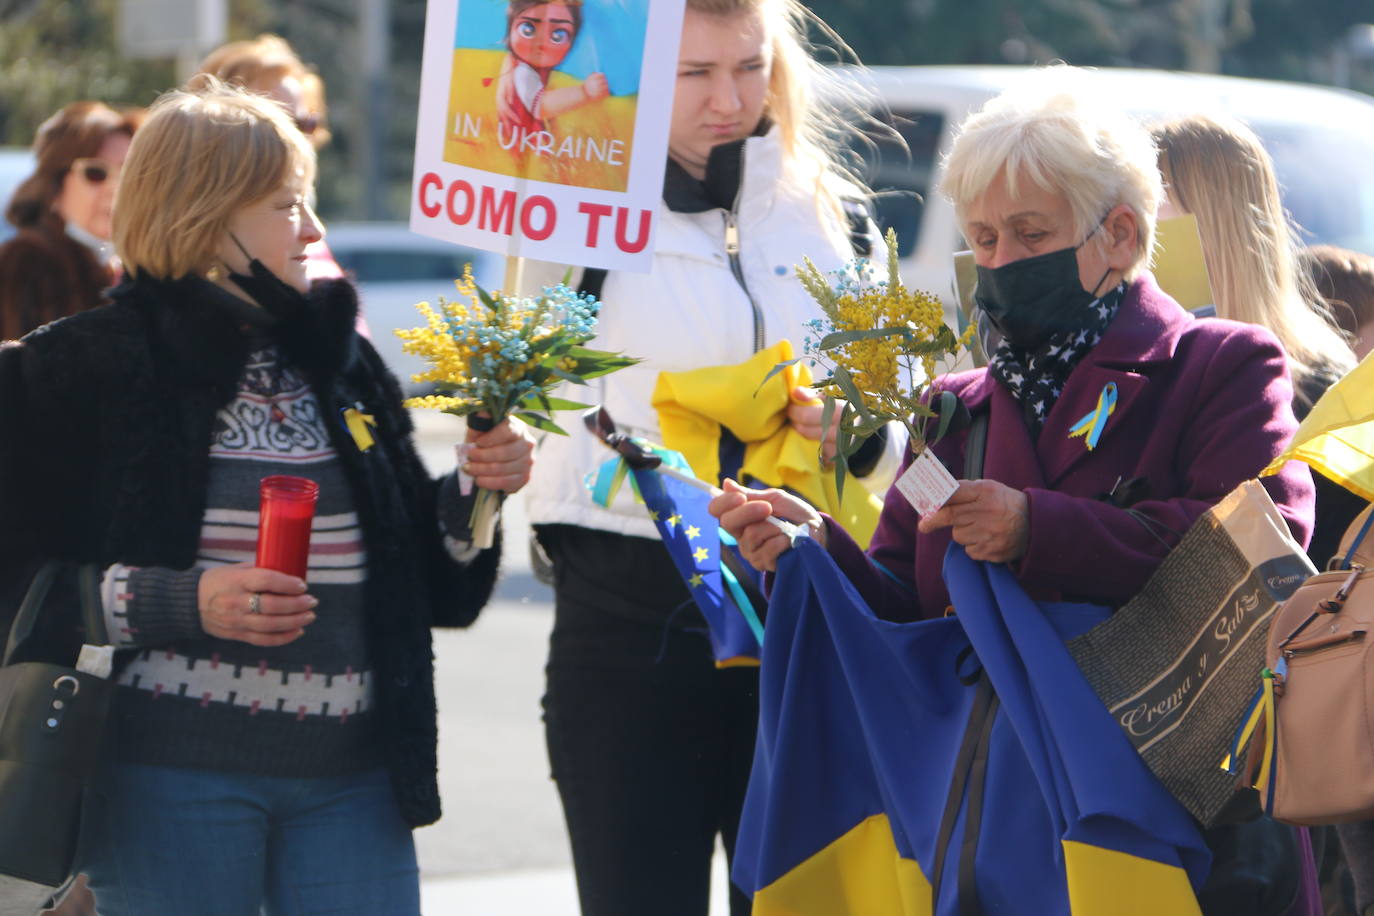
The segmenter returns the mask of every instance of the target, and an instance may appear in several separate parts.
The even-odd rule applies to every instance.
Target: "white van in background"
[[[34,170],[35,162],[32,152],[28,148],[14,147],[0,147],[0,244],[5,241],[16,232],[15,227],[2,217],[14,191]]]
[[[1123,109],[1147,122],[1194,113],[1227,114],[1248,124],[1261,139],[1274,160],[1286,204],[1308,244],[1331,244],[1374,254],[1374,98],[1353,92],[1300,84],[1176,72],[1122,69],[1097,70],[1107,92],[1119,98]],[[880,193],[876,201],[880,224],[896,228],[903,251],[902,278],[912,287],[937,293],[953,305],[953,253],[968,247],[962,240],[951,205],[937,192],[940,164],[959,123],[986,101],[1028,75],[1029,67],[875,67],[862,71],[842,70],[842,76],[870,89],[890,110],[894,126],[906,142],[907,150],[888,140],[866,154],[868,184]]]

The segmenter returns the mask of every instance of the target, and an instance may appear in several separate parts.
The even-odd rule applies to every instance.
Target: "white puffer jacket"
[[[785,180],[777,128],[746,141],[737,208],[739,259],[748,295],[734,275],[726,246],[727,212],[719,208],[698,213],[674,212],[660,201],[653,270],[648,274],[611,271],[602,286],[598,336],[588,345],[642,359],[639,364],[581,386],[565,385],[557,396],[604,406],[621,430],[660,443],[658,419],[649,402],[659,373],[743,362],[756,352],[754,302],[762,318],[762,347],[789,338],[800,354],[804,335],[803,322],[822,314],[796,278],[795,267],[807,256],[823,271],[839,268],[854,256],[847,223],[825,217],[815,190],[815,176]],[[622,487],[609,511],[592,502],[584,479],[614,454],[584,429],[579,417],[569,411],[554,418],[570,436],[545,435],[539,447],[531,482],[524,490],[528,520],[533,524],[562,523],[650,538],[658,536],[642,505],[635,502],[629,485]],[[889,441],[885,455],[864,483],[887,489],[899,462],[901,441]],[[562,266],[529,264],[521,286],[528,291],[559,281],[565,273]]]

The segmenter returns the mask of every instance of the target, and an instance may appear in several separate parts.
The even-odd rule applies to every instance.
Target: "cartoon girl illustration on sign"
[[[581,84],[548,89],[549,76],[568,57],[581,26],[583,0],[512,0],[508,6],[506,42],[509,52],[503,62],[497,88],[497,114],[503,128],[512,135],[533,133],[546,130],[547,122],[570,110],[604,99],[609,95],[609,84],[605,73],[592,73]]]
[[[444,161],[463,167],[564,185],[618,191],[628,187],[650,0],[462,0],[456,14],[443,152]]]

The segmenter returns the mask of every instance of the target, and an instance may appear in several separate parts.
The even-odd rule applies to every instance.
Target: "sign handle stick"
[[[521,256],[507,256],[506,261],[503,291],[508,295],[515,295],[519,294],[523,278],[525,258]]]

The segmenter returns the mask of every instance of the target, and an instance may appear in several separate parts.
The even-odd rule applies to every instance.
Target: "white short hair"
[[[1088,237],[1112,208],[1124,203],[1135,212],[1138,230],[1136,259],[1124,274],[1128,281],[1149,265],[1153,248],[1156,213],[1163,195],[1155,145],[1148,131],[1104,97],[1093,72],[1057,64],[1032,73],[1017,86],[993,98],[963,122],[946,159],[941,191],[951,200],[962,223],[967,207],[1004,172],[1009,194],[1016,195],[1018,182],[1025,177],[1046,191],[1063,195],[1070,205],[1079,238]]]

